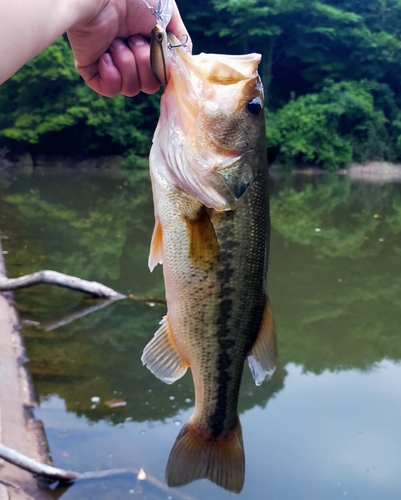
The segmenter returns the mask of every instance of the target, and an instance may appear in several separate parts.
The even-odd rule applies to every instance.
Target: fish
[[[244,485],[245,461],[241,427],[237,407],[244,364],[247,359],[257,386],[273,374],[277,353],[275,324],[267,292],[268,245],[270,230],[268,195],[268,173],[263,104],[263,88],[257,69],[261,58],[259,54],[235,55],[204,54],[192,55],[173,34],[166,32],[166,19],[156,25],[152,34],[151,51],[152,67],[164,87],[160,108],[160,114],[150,154],[150,168],[154,205],[155,222],[149,258],[150,271],[159,263],[163,265],[167,310],[155,335],[143,351],[142,362],[159,379],[171,385],[191,369],[195,390],[194,412],[177,437],[166,466],[166,478],[169,486],[180,486],[204,477],[229,491],[240,492]]]

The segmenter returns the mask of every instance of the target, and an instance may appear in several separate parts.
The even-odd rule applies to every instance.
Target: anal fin
[[[208,270],[214,268],[218,265],[220,257],[220,249],[214,228],[207,211],[206,207],[202,206],[195,218],[186,217],[187,228],[189,244],[188,254],[191,262],[195,267]]]
[[[245,471],[245,462],[241,427],[239,419],[236,426],[232,431],[229,439],[206,439],[198,434],[194,425],[191,421],[184,426],[177,438],[170,454],[166,468],[166,477],[168,486],[172,487],[184,485],[196,480],[205,478],[232,492],[239,493],[243,487]]]
[[[162,233],[162,227],[159,219],[156,215],[154,230],[153,231],[148,262],[148,265],[151,273],[157,264],[162,264],[163,258]]]
[[[141,359],[142,363],[158,378],[164,382],[170,384],[174,382],[183,376],[188,368],[188,364],[184,362],[176,347],[168,321],[168,317],[166,316],[162,319],[160,328],[156,332],[152,340],[148,343],[143,352]]]
[[[273,315],[270,304],[269,299],[267,298],[261,324],[259,332],[256,340],[248,355],[248,363],[257,386],[261,385],[266,378],[270,378],[273,374],[276,367],[277,349],[276,330]]]

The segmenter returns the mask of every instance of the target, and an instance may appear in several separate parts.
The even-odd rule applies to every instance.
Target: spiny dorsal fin
[[[276,367],[277,349],[276,333],[274,320],[269,300],[267,296],[266,303],[260,328],[257,338],[253,346],[248,355],[248,363],[257,386],[261,385],[265,379],[271,377]]]
[[[166,469],[166,477],[169,487],[181,486],[198,479],[206,478],[220,486],[232,492],[239,493],[243,488],[245,469],[245,462],[241,427],[239,420],[232,433],[229,440],[208,440],[201,437],[196,431],[194,424],[189,422],[183,427],[175,442],[169,457]]]
[[[206,270],[213,269],[218,265],[220,257],[220,249],[213,225],[205,206],[203,206],[199,211],[195,219],[186,218],[189,244],[189,259],[194,266]]]
[[[152,340],[148,343],[143,352],[141,359],[142,363],[157,377],[164,382],[170,384],[182,377],[185,373],[189,365],[185,363],[176,347],[168,320],[167,315],[162,319],[160,328],[156,332]]]
[[[158,263],[162,265],[163,257],[162,234],[162,227],[159,219],[156,215],[154,230],[153,231],[152,237],[149,257],[148,261],[148,265],[151,273],[155,267]]]

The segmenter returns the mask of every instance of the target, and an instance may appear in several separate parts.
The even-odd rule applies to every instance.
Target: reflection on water
[[[246,480],[240,498],[296,499],[352,497],[398,499],[400,489],[401,437],[398,430],[401,411],[401,338],[400,334],[401,298],[401,184],[365,184],[334,176],[282,179],[272,180],[272,226],[269,289],[279,335],[279,363],[271,382],[256,388],[249,371],[245,369],[239,402],[246,456]],[[77,315],[95,303],[76,292],[40,287],[17,292],[16,301],[22,318],[42,325],[26,324],[23,329],[39,407],[36,413],[44,422],[55,465],[68,469],[91,470],[140,467],[162,482],[167,458],[176,436],[193,411],[194,395],[190,373],[170,387],[157,380],[140,362],[141,353],[165,312],[163,305],[129,300],[113,304],[63,325],[66,316]],[[8,272],[11,277],[47,268],[101,282],[125,294],[163,298],[163,282],[160,268],[150,275],[147,266],[148,248],[153,225],[153,210],[147,173],[53,171],[11,174],[1,185],[1,228]],[[204,480],[167,492],[129,476],[119,476],[105,480],[80,483],[54,495],[65,500],[77,499],[174,498],[175,490],[192,498],[228,499],[232,495]],[[109,401],[118,399],[122,405],[113,408]]]

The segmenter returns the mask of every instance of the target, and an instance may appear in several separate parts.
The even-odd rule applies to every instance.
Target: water
[[[246,366],[239,403],[246,455],[246,479],[240,498],[276,500],[301,499],[399,499],[401,491],[401,362],[401,272],[401,184],[368,184],[330,175],[317,177],[281,177],[272,179],[272,225],[269,290],[278,330],[279,362],[272,380],[256,388]],[[166,308],[157,299],[163,299],[163,282],[160,267],[150,274],[147,267],[148,248],[153,227],[153,209],[147,172],[79,171],[55,168],[44,170],[3,172],[1,179],[0,221],[8,273],[12,277],[47,268],[101,282],[121,292],[143,298],[115,303],[71,321],[98,303],[76,292],[41,286],[15,293],[21,320],[39,408],[34,413],[44,424],[55,466],[82,471],[123,468],[142,469],[164,485],[164,467],[177,434],[192,412],[194,393],[190,374],[171,386],[162,383],[140,364],[141,351],[157,328]],[[234,496],[205,480],[177,489],[155,486],[132,475],[121,475],[106,479],[87,481],[53,492],[54,498],[69,500],[154,499],[181,498],[225,500]]]

